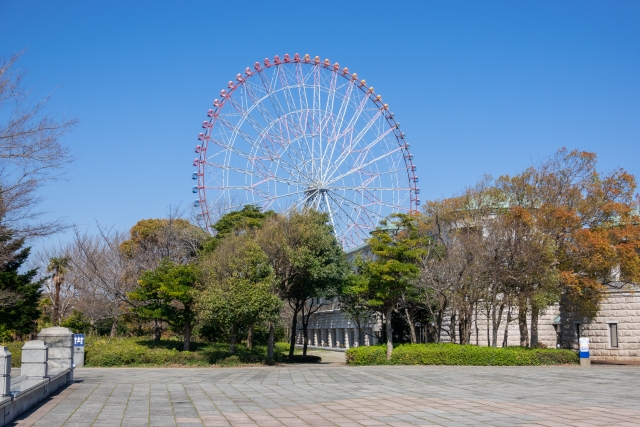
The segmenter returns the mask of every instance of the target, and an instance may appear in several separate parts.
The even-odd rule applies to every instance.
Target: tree
[[[594,316],[603,297],[603,292],[609,287],[620,287],[640,282],[640,231],[637,209],[639,200],[633,198],[636,187],[635,177],[620,169],[607,174],[599,173],[596,168],[597,158],[596,154],[577,150],[569,151],[563,148],[553,156],[513,177],[503,176],[495,183],[507,197],[508,206],[520,206],[529,212],[537,230],[552,240],[557,273],[565,307],[576,314],[589,318]],[[537,329],[537,303],[532,305],[532,329]]]
[[[24,246],[24,237],[15,238],[13,232],[0,224],[0,251],[5,254],[4,260],[0,265],[0,294],[13,296],[10,301],[6,301],[0,312],[0,329],[5,333],[12,333],[20,337],[34,332],[36,320],[40,317],[39,301],[41,296],[41,287],[43,282],[34,280],[37,272],[34,268],[23,273],[18,272],[29,256],[30,248]]]
[[[217,245],[215,251],[203,258],[201,264],[203,275],[204,289],[199,299],[198,307],[202,321],[218,325],[230,339],[230,353],[235,353],[238,329],[243,326],[248,328],[247,347],[251,348],[253,326],[258,323],[275,321],[280,311],[282,304],[281,300],[272,293],[275,277],[268,258],[257,243],[248,235],[239,236],[229,235]]]
[[[133,287],[137,286],[136,282],[144,272],[158,268],[164,259],[179,264],[187,264],[196,262],[200,249],[208,236],[206,232],[186,220],[179,217],[181,213],[170,209],[168,217],[161,219],[147,219],[139,221],[130,229],[129,238],[123,241],[120,246],[120,250],[127,261],[127,272],[126,279],[131,283]],[[159,318],[151,318],[155,325],[155,339],[160,340],[162,325]]]
[[[340,292],[339,299],[341,311],[345,313],[355,324],[359,335],[362,333],[363,327],[375,319],[376,315],[375,311],[368,305],[369,299],[369,290],[367,278],[362,273],[364,266],[364,262],[361,257],[357,257],[354,263],[353,270],[345,279],[345,283]]]
[[[116,336],[119,317],[137,304],[129,298],[128,293],[137,287],[137,283],[131,279],[130,273],[133,269],[130,265],[132,261],[122,253],[120,248],[126,236],[109,228],[98,225],[98,231],[97,235],[91,235],[75,227],[73,241],[61,252],[66,254],[70,261],[71,268],[67,275],[67,280],[72,284],[76,294],[75,306],[88,317],[92,323],[105,319],[111,319],[111,338]]]
[[[0,58],[0,216],[7,227],[13,230],[16,237],[33,237],[49,235],[63,229],[63,224],[59,221],[38,222],[42,212],[37,210],[37,205],[40,201],[39,189],[47,182],[60,177],[60,174],[72,160],[68,147],[61,143],[61,138],[73,129],[78,122],[74,119],[59,119],[46,113],[45,109],[49,97],[39,101],[30,96],[30,91],[23,86],[24,71],[16,70],[16,64],[22,53],[18,53],[8,58]]]
[[[196,316],[194,307],[198,291],[196,286],[199,280],[199,273],[195,264],[177,264],[165,258],[156,269],[144,272],[138,281],[139,287],[128,294],[132,300],[143,302],[143,304],[134,308],[134,312],[143,318],[153,319],[158,318],[164,320],[177,330],[182,330],[184,342],[183,350],[188,351],[190,347],[191,334]]]
[[[310,306],[311,299],[320,296],[337,295],[349,268],[346,257],[335,237],[327,214],[310,209],[299,212],[292,212],[287,216],[275,215],[266,220],[261,230],[256,231],[256,240],[267,255],[276,277],[274,292],[287,301],[293,312],[291,327],[291,336],[289,358],[293,358],[297,328],[298,314],[306,310],[303,320],[303,329],[306,350],[307,334],[306,326],[310,315],[318,309],[318,305]],[[270,326],[270,348],[273,344],[273,326]]]
[[[366,278],[370,296],[368,303],[370,306],[382,308],[385,322],[387,347],[387,360],[390,360],[393,349],[393,341],[391,319],[394,308],[402,298],[414,285],[420,271],[418,266],[426,253],[424,237],[418,232],[415,216],[404,214],[393,214],[388,221],[384,221],[371,233],[372,237],[367,242],[376,258],[363,263],[362,275]]]
[[[47,273],[53,273],[52,278],[54,286],[54,294],[53,309],[52,322],[54,326],[58,326],[60,322],[60,295],[61,287],[65,280],[65,276],[69,268],[69,257],[54,257],[49,260],[47,268]]]
[[[261,228],[265,220],[276,213],[271,210],[262,213],[256,205],[247,204],[242,209],[224,214],[212,227],[215,231],[215,235],[203,243],[202,253],[208,253],[213,252],[218,244],[226,237],[232,234],[240,234],[249,231],[254,231]]]
[[[163,260],[169,260],[175,263],[186,264],[191,263],[197,256],[202,243],[207,237],[204,231],[187,220],[176,217],[176,213],[170,213],[169,218],[159,219],[147,219],[138,221],[129,231],[129,238],[122,242],[120,249],[125,256],[133,261],[130,265],[137,270],[132,273],[136,276],[143,271],[157,268]]]

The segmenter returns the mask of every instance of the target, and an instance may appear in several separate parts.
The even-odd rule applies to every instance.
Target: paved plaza
[[[33,412],[22,417],[12,425],[20,426],[253,426],[525,426],[640,426],[640,367],[597,366],[587,369],[576,367],[460,367],[438,366],[403,367],[351,367],[335,365],[303,365],[291,367],[220,368],[96,368],[76,370],[76,382],[42,404]]]

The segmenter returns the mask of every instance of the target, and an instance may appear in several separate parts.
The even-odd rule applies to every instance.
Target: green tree
[[[14,239],[12,231],[0,225],[0,251],[3,261],[0,265],[0,295],[7,297],[4,301],[0,315],[0,329],[11,332],[19,337],[34,332],[36,323],[41,314],[39,303],[43,281],[34,281],[37,271],[33,269],[20,274],[20,269],[29,256],[30,248],[24,248],[24,238]]]
[[[230,344],[230,353],[235,353],[238,330],[242,327],[248,327],[247,347],[251,348],[253,326],[258,323],[273,322],[278,318],[282,305],[281,300],[272,293],[275,277],[268,258],[257,243],[248,235],[235,236],[229,235],[217,245],[216,250],[201,260],[201,268],[203,272],[204,291],[200,296],[198,306],[201,320],[206,323],[218,325],[229,338]]]
[[[52,257],[49,261],[46,272],[53,273],[52,278],[54,285],[55,292],[53,303],[53,309],[52,322],[54,326],[58,326],[60,322],[60,316],[59,312],[60,308],[60,297],[61,287],[64,282],[69,266],[70,261],[68,257]]]
[[[360,336],[364,327],[374,319],[376,315],[374,310],[368,305],[370,297],[369,292],[368,279],[362,273],[365,263],[361,257],[357,257],[354,263],[354,271],[347,275],[344,285],[340,291],[339,300],[341,309],[355,324]]]
[[[335,238],[328,214],[309,209],[301,212],[293,212],[287,216],[275,215],[267,220],[257,234],[256,239],[267,255],[276,276],[276,284],[275,291],[282,299],[286,300],[293,311],[289,356],[292,360],[295,346],[298,316],[304,309],[303,330],[306,351],[307,333],[306,327],[310,316],[320,305],[313,307],[311,303],[314,297],[329,297],[337,294],[349,269],[345,254]],[[270,345],[272,345],[273,329],[270,328]]]
[[[61,326],[66,327],[70,329],[75,333],[81,333],[88,334],[91,330],[91,325],[90,320],[85,317],[82,312],[74,309],[71,315],[65,319],[60,322]]]
[[[393,342],[391,321],[394,308],[411,289],[420,272],[419,265],[421,260],[426,254],[425,239],[418,231],[416,218],[406,214],[393,214],[388,221],[384,221],[371,233],[372,237],[367,242],[375,256],[374,260],[368,260],[362,264],[362,273],[367,282],[368,291],[370,298],[368,302],[370,306],[382,309],[385,318],[387,353],[387,360],[391,358],[393,347]]]
[[[232,234],[240,234],[247,231],[253,231],[261,228],[265,220],[276,213],[271,210],[262,213],[256,205],[248,204],[239,210],[230,212],[222,216],[212,227],[216,231],[215,235],[203,243],[202,252],[204,254],[213,252],[218,244],[226,237]]]
[[[195,264],[177,264],[165,258],[156,269],[144,272],[138,281],[138,288],[129,293],[129,298],[144,303],[132,310],[142,318],[151,319],[161,319],[167,322],[172,328],[182,331],[184,342],[183,350],[188,351],[190,347],[191,332],[196,318],[196,313],[194,309],[196,297],[198,293],[197,286],[199,278],[199,272]]]

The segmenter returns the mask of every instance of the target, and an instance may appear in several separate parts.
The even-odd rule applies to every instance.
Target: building
[[[600,312],[592,319],[578,318],[565,310],[558,304],[549,307],[539,315],[538,330],[539,343],[549,348],[557,347],[578,349],[578,338],[583,337],[590,338],[590,356],[593,361],[613,363],[640,363],[640,287],[633,289],[610,289],[601,305]],[[357,326],[341,309],[337,299],[328,302],[310,318],[308,329],[309,345],[321,347],[346,348],[368,345],[374,345],[379,342],[382,325],[380,319],[375,320],[358,330]],[[473,321],[471,343],[485,347],[493,339],[488,313],[478,310]],[[516,308],[511,314],[511,322],[507,323],[505,313],[497,334],[498,346],[501,346],[507,329],[507,345],[520,345],[520,336],[517,320],[518,314]],[[357,255],[368,257],[373,256],[367,245],[362,245],[347,252],[348,260],[353,261]],[[451,342],[450,333],[450,318],[444,318],[440,342]],[[298,344],[304,344],[301,328],[296,339]],[[424,342],[425,334],[420,334],[420,341]],[[416,324],[419,330],[422,325]]]

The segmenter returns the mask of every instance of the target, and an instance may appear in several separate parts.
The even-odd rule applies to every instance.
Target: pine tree
[[[14,238],[14,232],[4,226],[0,226],[0,294],[10,296],[5,304],[0,310],[0,329],[20,337],[35,331],[36,321],[40,316],[39,301],[42,293],[41,289],[43,281],[33,281],[38,271],[33,269],[20,274],[19,270],[30,254],[30,247],[24,247],[24,238]]]

